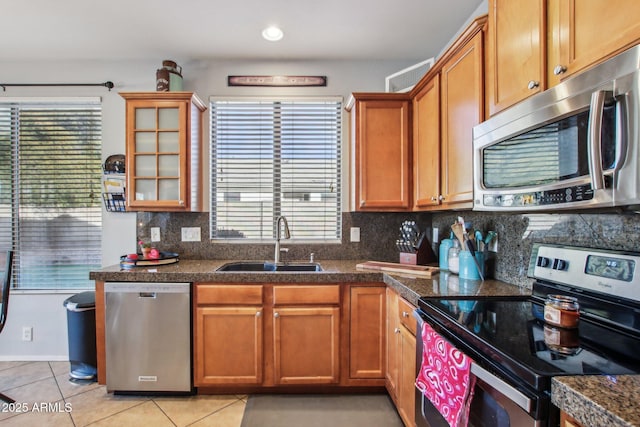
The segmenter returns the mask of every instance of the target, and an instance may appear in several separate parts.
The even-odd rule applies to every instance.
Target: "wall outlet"
[[[150,237],[152,242],[159,242],[161,241],[160,232],[160,227],[151,227],[150,232]]]
[[[350,242],[360,242],[360,228],[358,227],[351,227],[350,230]]]
[[[32,341],[33,339],[33,327],[24,326],[22,329],[22,341]]]
[[[201,241],[201,227],[181,227],[181,240],[184,242],[197,242]]]

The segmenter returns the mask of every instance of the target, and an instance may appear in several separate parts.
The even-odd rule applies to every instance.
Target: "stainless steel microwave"
[[[485,211],[529,211],[598,208],[640,205],[640,46],[636,46],[546,91],[530,97],[473,128],[474,210]]]

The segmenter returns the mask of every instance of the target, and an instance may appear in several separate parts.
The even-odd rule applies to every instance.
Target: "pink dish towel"
[[[475,382],[475,376],[471,374],[471,359],[454,347],[425,322],[422,330],[423,350],[421,367],[416,380],[416,386],[430,401],[439,411],[451,427],[467,426],[470,403],[472,399]]]

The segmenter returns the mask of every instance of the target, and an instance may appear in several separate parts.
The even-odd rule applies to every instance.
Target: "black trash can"
[[[97,376],[96,328],[95,315],[95,291],[87,291],[72,296],[66,299],[63,304],[67,310],[68,342],[70,366],[70,381],[95,381]]]

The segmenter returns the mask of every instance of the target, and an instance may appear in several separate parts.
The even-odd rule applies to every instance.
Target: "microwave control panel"
[[[517,193],[503,194],[485,194],[483,198],[483,205],[487,207],[518,207],[535,206],[554,205],[593,199],[594,192],[590,184],[551,190]]]

